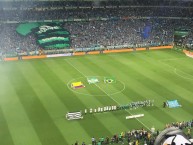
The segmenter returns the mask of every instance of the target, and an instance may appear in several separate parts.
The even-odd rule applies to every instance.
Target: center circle
[[[124,82],[123,82],[119,80],[112,81],[111,79],[110,83],[108,79],[108,81],[105,81],[105,77],[103,76],[84,76],[86,77],[81,77],[75,78],[71,80],[67,83],[67,87],[72,91],[75,93],[84,95],[97,96],[107,96],[114,95],[120,93],[125,90],[125,86]],[[83,87],[77,88],[72,87],[72,83],[82,82]],[[96,78],[99,82],[89,84],[88,82],[88,78]]]

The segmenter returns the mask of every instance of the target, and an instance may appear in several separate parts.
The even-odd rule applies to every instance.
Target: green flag
[[[104,83],[115,83],[116,81],[115,77],[104,77]]]

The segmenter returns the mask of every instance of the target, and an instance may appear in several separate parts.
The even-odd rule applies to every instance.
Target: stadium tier
[[[1,22],[0,28],[2,30],[0,34],[1,38],[0,43],[1,43],[0,48],[1,53],[7,57],[21,55],[26,55],[53,54],[78,52],[82,51],[86,52],[98,50],[98,51],[125,48],[134,48],[143,47],[148,48],[152,46],[157,46],[172,45],[174,40],[176,45],[187,46],[191,49],[192,47],[192,39],[191,41],[192,32],[190,29],[192,24],[191,17],[191,10],[186,7],[181,8],[167,7],[160,7],[159,11],[155,5],[151,7],[145,7],[107,8],[103,9],[99,8],[91,9],[87,8],[83,9],[40,9],[35,10],[28,9],[22,10],[6,9],[2,9],[0,14]],[[182,33],[181,28],[189,30],[188,36],[177,35]],[[43,31],[48,27],[53,29],[46,32],[40,34],[41,30]]]

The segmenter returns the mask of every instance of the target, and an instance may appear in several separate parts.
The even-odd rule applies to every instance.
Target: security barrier
[[[22,56],[22,60],[37,59],[44,58],[46,58],[46,55],[42,55],[38,56],[37,55],[35,56]]]
[[[104,54],[109,53],[113,53],[126,52],[130,52],[134,50],[131,48],[127,48],[129,49],[120,49],[116,50],[118,49],[112,50],[104,50],[103,52]]]
[[[14,57],[10,58],[4,58],[4,61],[17,61],[18,59],[18,57]]]
[[[149,50],[153,50],[162,49],[169,49],[173,48],[172,44],[171,46],[161,46],[157,47],[159,46],[155,47],[150,47]]]
[[[100,51],[91,51],[86,54],[100,54]]]
[[[85,55],[85,52],[74,52],[73,55],[76,56]]]

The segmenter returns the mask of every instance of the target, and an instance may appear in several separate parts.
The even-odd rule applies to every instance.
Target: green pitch
[[[90,143],[92,135],[96,138],[109,136],[110,137],[114,134],[133,129],[139,129],[143,127],[149,129],[153,126],[157,129],[163,130],[166,123],[181,121],[187,121],[193,119],[192,113],[193,107],[193,59],[187,57],[182,53],[171,50],[158,50],[152,51],[112,54],[104,55],[92,55],[72,57],[53,58],[37,60],[10,62],[0,62],[0,145],[72,145],[76,141]],[[90,114],[84,115],[84,119],[70,121],[66,120],[65,115],[68,111],[78,111],[90,108],[105,107],[103,106],[126,104],[135,101],[141,101],[147,99],[154,100],[155,104],[153,107],[149,107],[132,110],[125,110],[106,113]],[[173,99],[177,99],[182,106],[181,108],[170,109],[162,107],[164,101]],[[80,81],[84,83],[85,88],[75,89],[71,89],[70,83],[74,81]],[[111,75],[116,79],[116,83],[105,83],[100,80]],[[87,81],[88,76],[98,77],[99,83],[89,85]],[[141,114],[145,114],[142,118],[126,120],[125,117],[132,114]]]

